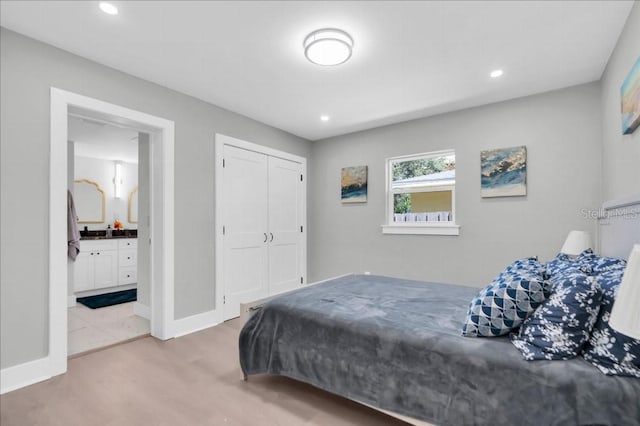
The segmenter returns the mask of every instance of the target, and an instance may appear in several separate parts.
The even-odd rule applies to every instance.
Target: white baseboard
[[[178,337],[205,329],[219,324],[218,313],[214,310],[180,319],[174,320],[173,325],[173,336]]]
[[[150,320],[151,318],[151,312],[150,307],[139,302],[135,302],[133,306],[133,308],[134,314],[140,317]]]
[[[76,296],[74,295],[69,295],[68,297],[68,301],[67,306],[68,308],[76,306]]]
[[[50,369],[50,361],[48,357],[43,358],[10,367],[0,370],[0,394],[4,394],[8,392],[22,388],[32,384],[46,380],[51,378]]]

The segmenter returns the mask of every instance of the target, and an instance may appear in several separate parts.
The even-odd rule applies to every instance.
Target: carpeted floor
[[[129,426],[196,425],[276,425],[282,426],[316,425],[321,426],[373,425],[398,426],[404,423],[367,407],[290,379],[265,375],[251,376],[247,382],[242,380],[238,360],[238,338],[240,321],[233,320],[215,327],[164,342],[151,337],[141,339],[69,360],[68,373],[0,396],[0,425],[5,426],[46,425],[125,425]]]

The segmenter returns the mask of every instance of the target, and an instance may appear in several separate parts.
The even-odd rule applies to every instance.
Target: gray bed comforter
[[[580,357],[567,361],[526,361],[506,337],[492,338],[469,338],[461,336],[461,328],[469,301],[478,292],[477,288],[421,282],[378,276],[351,275],[309,287],[272,299],[251,316],[240,334],[240,364],[245,375],[265,373],[287,376],[354,400],[440,425],[469,425],[473,424],[502,425],[640,425],[640,379],[607,376]]]

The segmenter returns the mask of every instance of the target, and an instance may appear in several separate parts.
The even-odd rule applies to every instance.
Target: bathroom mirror
[[[128,223],[138,223],[138,185],[129,193],[128,202]]]
[[[74,188],[73,195],[76,212],[78,219],[78,223],[104,223],[105,219],[105,194],[102,188],[95,182],[85,179],[74,180]]]

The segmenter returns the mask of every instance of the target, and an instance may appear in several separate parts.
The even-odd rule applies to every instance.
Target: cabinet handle
[[[132,257],[127,257],[128,260],[132,259],[130,258]]]
[[[271,242],[273,242],[274,238],[274,237],[273,233],[270,233],[270,238],[271,236],[270,241]]]
[[[262,242],[266,243],[268,238],[267,233],[264,233],[264,241]]]
[[[93,251],[92,253],[91,251],[90,255],[94,255]]]
[[[96,255],[99,255],[100,253],[101,252],[97,252]]]

